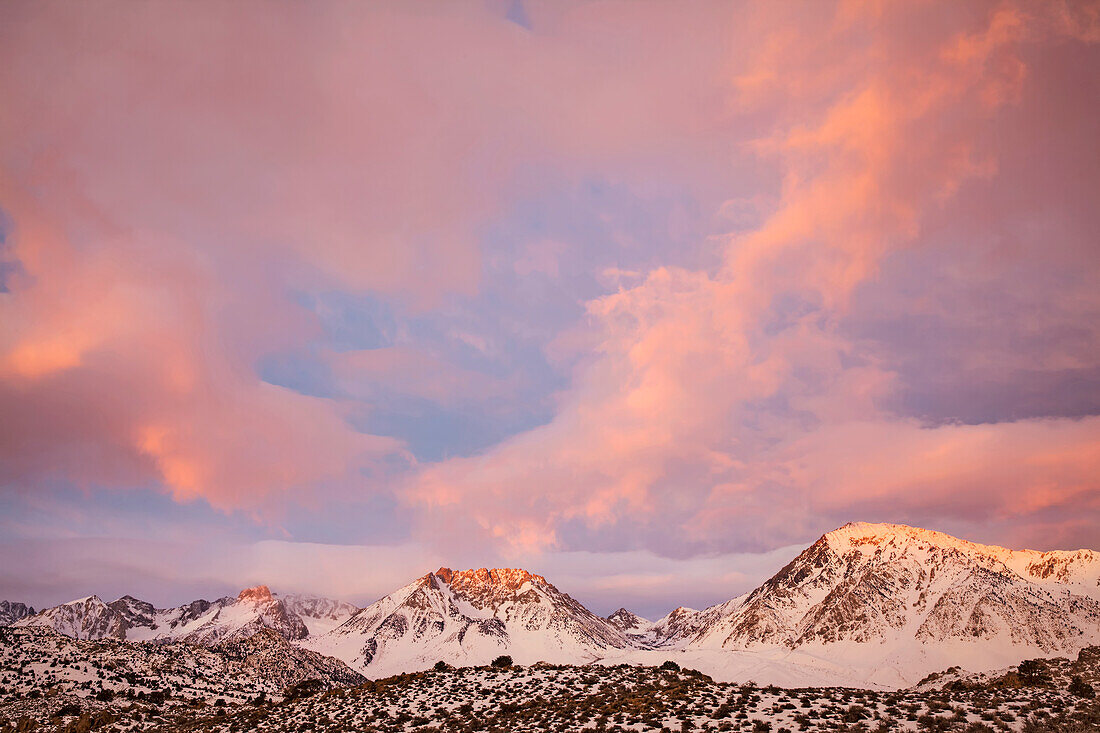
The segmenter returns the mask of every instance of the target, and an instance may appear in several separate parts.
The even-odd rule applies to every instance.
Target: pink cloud
[[[573,177],[610,167],[625,177],[678,165],[709,186],[726,172],[709,151],[725,146],[711,101],[720,81],[696,73],[724,57],[718,18],[731,12],[716,5],[685,16],[670,8],[548,7],[534,13],[542,31],[534,35],[480,6],[420,7],[331,3],[322,8],[210,3],[184,8],[170,4],[74,6],[63,3],[15,3],[0,10],[0,205],[12,223],[5,254],[21,265],[0,305],[0,409],[8,416],[0,441],[4,484],[27,487],[52,479],[113,486],[161,484],[179,498],[203,497],[220,508],[267,512],[287,495],[313,502],[334,482],[368,492],[383,486],[388,458],[409,459],[399,441],[357,433],[346,421],[349,404],[295,393],[260,381],[255,366],[263,356],[308,344],[320,331],[311,314],[291,304],[288,292],[345,289],[383,294],[415,310],[436,307],[449,296],[475,293],[483,270],[478,228],[522,191],[516,184],[531,167],[555,166]],[[339,378],[361,399],[384,382],[431,399],[453,400],[458,393],[486,395],[502,387],[409,351],[333,356]],[[683,37],[660,32],[673,17],[686,24]],[[658,149],[660,140],[679,140],[674,148]]]
[[[782,197],[762,227],[732,236],[719,275],[657,268],[640,284],[588,304],[594,335],[566,340],[590,348],[551,423],[511,439],[480,456],[451,460],[428,469],[411,484],[408,497],[433,513],[426,521],[432,533],[478,531],[520,554],[533,548],[570,547],[580,530],[587,543],[602,532],[614,547],[659,546],[675,554],[698,548],[765,546],[808,535],[825,523],[850,519],[872,510],[891,517],[981,521],[980,506],[1002,523],[1057,507],[1095,507],[1100,424],[1091,419],[923,428],[880,407],[898,383],[890,367],[867,360],[849,364],[855,348],[839,327],[856,289],[876,277],[886,256],[921,244],[922,225],[964,187],[996,176],[998,151],[986,131],[1008,106],[1019,104],[1030,79],[1026,61],[1061,39],[1062,9],[1038,3],[948,11],[943,7],[877,6],[873,16],[844,9],[825,22],[749,14],[761,43],[742,54],[753,63],[732,76],[739,104],[776,114],[775,131],[752,143],[760,155],[780,161],[785,173]],[[804,306],[776,328],[768,326],[784,296]]]
[[[346,479],[378,458],[402,450],[397,441],[351,432],[334,404],[261,382],[246,365],[257,352],[278,347],[317,328],[275,296],[254,289],[226,290],[206,276],[200,259],[167,246],[157,254],[118,234],[109,249],[73,247],[55,228],[38,222],[36,208],[18,206],[19,196],[8,195],[20,223],[15,250],[32,280],[15,288],[0,335],[0,397],[9,416],[1,440],[7,481],[31,486],[44,478],[70,478],[85,486],[145,483],[158,478],[179,499],[203,497],[218,507],[256,509],[269,499],[318,483]],[[223,317],[223,308],[242,318],[253,308],[282,323],[282,329],[264,334],[235,331],[236,321]]]
[[[333,485],[367,493],[391,481],[393,460],[412,462],[399,440],[357,433],[346,420],[351,404],[390,389],[451,405],[514,393],[510,380],[491,380],[410,346],[323,355],[349,400],[315,398],[264,383],[255,372],[261,357],[311,343],[321,326],[286,294],[339,288],[380,293],[420,312],[482,286],[481,226],[537,187],[542,168],[569,179],[679,180],[745,208],[709,272],[657,265],[645,274],[612,267],[602,273],[608,293],[587,303],[584,320],[547,349],[575,368],[552,421],[476,455],[422,467],[401,484],[426,533],[441,543],[485,542],[519,553],[596,540],[680,554],[801,540],[830,517],[874,507],[923,517],[980,520],[978,506],[990,506],[1001,523],[1096,505],[1096,421],[1026,421],[977,427],[920,425],[882,407],[900,386],[896,365],[867,355],[841,326],[856,297],[897,253],[924,247],[929,224],[952,233],[1002,218],[1000,208],[954,211],[951,204],[980,183],[1027,188],[999,177],[1009,144],[999,138],[1004,117],[1041,84],[1062,98],[1060,49],[1099,38],[1096,6],[1065,3],[848,3],[809,6],[599,3],[535,6],[533,34],[480,7],[331,4],[272,9],[261,4],[143,5],[8,4],[0,28],[0,204],[13,222],[8,251],[22,268],[0,299],[0,411],[13,416],[0,432],[4,484],[27,487],[54,478],[114,486],[162,485],[180,499],[202,497],[221,508],[275,514],[281,497],[320,502]],[[1008,354],[1017,366],[1094,367],[1100,360],[1091,330],[1075,349]],[[1052,284],[1039,293],[1082,324],[1097,312],[1096,298]],[[533,247],[514,262],[513,272],[555,275],[561,254]],[[1096,148],[1092,129],[1071,134],[1085,156]],[[456,331],[451,336],[486,351],[486,339]],[[989,362],[989,352],[961,349],[968,364]],[[1096,191],[1094,173],[1071,187]],[[1004,261],[1028,262],[1008,246]]]

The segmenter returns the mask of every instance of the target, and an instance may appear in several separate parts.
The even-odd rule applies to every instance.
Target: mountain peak
[[[1054,577],[1062,581],[1086,580],[1092,577],[1095,571],[1088,568],[1100,562],[1100,553],[1089,549],[1043,551],[1026,549],[1017,550],[995,545],[986,545],[958,538],[943,532],[900,524],[882,523],[850,522],[820,537],[817,545],[826,545],[841,555],[856,548],[864,554],[872,554],[879,548],[889,546],[895,548],[914,544],[960,552],[988,563],[1003,563],[1023,576],[1040,579]]]
[[[269,588],[265,585],[259,585],[242,590],[238,596],[238,600],[245,601],[260,602],[271,601],[273,597]]]
[[[379,676],[428,667],[441,660],[451,664],[487,664],[501,654],[510,654],[521,664],[543,661],[554,663],[604,658],[613,650],[627,650],[637,643],[612,623],[596,615],[541,576],[520,568],[482,568],[462,570],[440,567],[368,606],[309,646],[317,650],[348,650],[341,659]]]
[[[546,584],[545,578],[522,569],[516,568],[484,568],[455,571],[445,567],[441,568],[433,574],[448,585],[460,587],[494,586],[514,590],[528,582]]]
[[[756,644],[780,644],[793,648],[808,644],[863,643],[892,637],[900,644],[932,644],[960,641],[992,645],[1029,647],[1046,652],[1074,649],[1073,644],[1096,633],[1095,618],[1100,617],[1100,556],[1091,552],[1013,550],[970,542],[936,531],[898,524],[852,522],[826,534],[733,608],[713,614],[719,621],[707,620],[703,634],[727,649]]]
[[[982,545],[957,538],[942,532],[902,524],[886,523],[850,522],[826,534],[818,541],[823,541],[835,550],[842,553],[848,550],[855,549],[866,551],[889,544],[899,545],[914,541],[941,548],[959,550],[969,554],[980,554],[997,558],[1014,552],[1003,547]]]
[[[917,533],[933,535],[940,533],[903,524],[889,523],[876,523],[859,521],[847,522],[838,528],[826,533],[825,537],[860,539],[864,541],[872,541],[876,538]]]
[[[624,607],[622,607],[605,618],[613,625],[623,631],[630,631],[653,625],[649,620],[639,616]]]

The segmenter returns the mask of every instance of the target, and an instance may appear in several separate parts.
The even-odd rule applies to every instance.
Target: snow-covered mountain
[[[1100,640],[1100,554],[1088,550],[1041,552],[979,545],[936,532],[901,525],[853,523],[824,535],[768,581],[750,593],[700,611],[681,607],[652,622],[622,608],[602,620],[538,576],[521,570],[441,571],[430,573],[363,610],[327,634],[306,640],[306,646],[341,659],[370,677],[424,668],[439,660],[454,664],[482,664],[505,652],[519,661],[657,663],[670,657],[726,680],[747,676],[793,684],[868,684],[892,687],[910,684],[930,672],[960,663],[972,670],[1008,665],[1030,657],[1073,653]]]
[[[323,598],[272,594],[264,585],[244,590],[239,595],[162,610],[128,595],[108,604],[93,595],[19,619],[14,626],[45,626],[78,639],[185,641],[207,645],[245,639],[267,629],[298,645],[338,658],[372,678],[422,669],[441,661],[456,665],[482,665],[505,653],[521,664],[539,661],[572,664],[634,662],[658,664],[669,658],[723,680],[750,679],[788,685],[835,684],[895,687],[912,684],[930,672],[958,665],[976,672],[1008,666],[1027,658],[1074,655],[1083,647],[1100,643],[1100,554],[1089,550],[1040,552],[979,545],[936,532],[902,525],[853,523],[827,533],[754,591],[700,611],[681,607],[652,622],[623,608],[602,619],[538,575],[515,569],[453,571],[445,568],[429,573],[363,609]]]
[[[50,608],[16,621],[12,626],[23,627],[48,627],[66,636],[78,639],[125,638],[126,620],[96,596],[92,595]]]
[[[308,628],[300,617],[288,611],[285,603],[273,597],[268,587],[262,585],[240,591],[238,598],[225,603],[223,598],[205,613],[192,621],[179,620],[170,612],[169,621],[170,631],[163,632],[167,637],[189,642],[204,644],[245,639],[266,628],[274,630],[285,639],[292,640],[302,639],[308,635]]]
[[[647,631],[653,626],[652,622],[632,612],[625,608],[620,608],[605,618],[612,625],[622,631],[629,634],[641,634]]]
[[[364,679],[339,661],[294,646],[275,631],[267,628],[245,639],[204,646],[173,642],[151,644],[131,643],[112,638],[75,640],[44,626],[0,629],[0,670],[30,669],[39,671],[10,677],[4,681],[24,693],[49,687],[51,694],[90,695],[101,690],[150,692],[159,689],[176,699],[213,701],[220,698],[240,701],[250,699],[261,693],[278,696],[288,687],[306,680],[318,680],[324,688],[360,684]]]
[[[325,633],[338,626],[359,611],[358,607],[350,603],[327,598],[307,595],[295,594],[278,595],[272,594],[283,601],[288,612],[299,617],[307,627],[309,635],[314,636]]]
[[[639,644],[612,623],[598,616],[539,576],[520,569],[485,569],[458,571],[443,568],[425,575],[355,614],[346,622],[323,636],[307,639],[303,645],[333,656],[372,677],[425,668],[440,660],[455,665],[486,664],[499,655],[508,654],[519,664],[539,661],[579,663],[633,648]]]
[[[35,613],[34,608],[23,603],[4,600],[0,600],[0,626],[7,626],[25,617]]]
[[[644,637],[648,643],[719,678],[731,678],[753,667],[758,681],[770,674],[781,683],[832,675],[849,683],[900,686],[914,682],[930,672],[958,664],[975,671],[1010,665],[1032,657],[1076,654],[1081,648],[1100,641],[1100,554],[1089,550],[1041,552],[975,544],[937,532],[895,524],[852,523],[824,535],[765,583],[745,596],[702,610],[678,609],[652,625]],[[646,653],[631,658],[648,660]]]
[[[628,635],[641,648],[652,648],[675,647],[698,634],[704,627],[706,618],[701,611],[685,607],[678,607],[656,621],[650,621],[624,608],[619,609],[607,617],[608,622]]]
[[[109,604],[94,596],[59,605],[19,620],[15,624],[22,627],[45,626],[76,639],[93,639],[112,638],[134,641],[182,641],[206,645],[245,639],[264,629],[271,629],[287,640],[294,641],[310,635],[310,625],[325,631],[350,616],[355,607],[334,600],[304,596],[277,597],[263,585],[243,590],[235,597],[227,596],[214,601],[198,600],[175,608],[159,609],[147,602],[127,595]]]
[[[942,533],[899,525],[852,523],[823,536],[788,565],[731,609],[727,603],[699,614],[699,628],[686,635],[689,645],[738,649],[761,644],[779,644],[794,648],[810,644],[882,642],[898,639],[933,644],[954,640],[997,642],[1049,652],[1076,650],[1100,638],[1100,554],[1089,551],[1063,552],[1016,551],[962,541]]]

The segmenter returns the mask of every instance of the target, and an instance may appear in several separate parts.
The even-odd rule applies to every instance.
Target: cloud
[[[1093,3],[875,3],[658,6],[618,3],[430,6],[340,3],[272,8],[251,3],[170,5],[7,3],[0,12],[0,185],[0,413],[0,487],[49,502],[57,486],[160,491],[282,527],[305,506],[315,528],[371,511],[370,499],[397,497],[426,555],[473,565],[583,555],[654,567],[598,571],[660,589],[638,601],[655,609],[689,561],[764,551],[804,542],[848,519],[910,520],[985,541],[1096,544],[1099,349],[1095,106],[1098,14]],[[364,588],[350,571],[325,582],[326,592]]]
[[[202,497],[221,508],[257,510],[267,499],[321,482],[343,480],[402,447],[391,439],[354,433],[329,401],[298,394],[260,381],[246,366],[258,354],[312,331],[311,325],[287,303],[242,279],[235,290],[208,278],[200,258],[150,234],[140,242],[119,234],[108,247],[78,248],[47,222],[40,209],[13,194],[20,224],[14,249],[32,279],[12,289],[0,338],[0,395],[7,420],[0,441],[5,485],[31,489],[54,479],[70,479],[81,485],[142,486],[159,479],[179,499]],[[245,327],[260,313],[284,323],[280,332],[264,332]]]
[[[0,586],[12,596],[40,608],[95,593],[109,601],[124,594],[135,594],[161,607],[187,603],[196,598],[236,594],[240,588],[262,583],[279,593],[302,592],[338,598],[365,606],[443,565],[456,568],[479,567],[486,564],[455,555],[444,557],[420,544],[347,545],[269,540],[254,542],[214,541],[198,547],[180,539],[56,538],[49,540],[24,540],[18,543],[0,543]],[[786,547],[763,555],[725,555],[674,561],[646,552],[618,553],[556,553],[527,558],[524,565],[603,616],[624,605],[656,619],[678,605],[704,607],[749,590],[795,557],[802,547]]]
[[[777,116],[775,130],[752,143],[759,155],[780,161],[784,171],[782,197],[760,227],[731,235],[721,271],[715,274],[671,268],[655,268],[641,284],[589,302],[591,356],[579,365],[552,421],[482,454],[431,466],[412,482],[407,496],[429,512],[428,532],[449,542],[462,533],[478,534],[521,554],[537,548],[624,550],[643,547],[676,556],[704,551],[770,548],[872,511],[877,518],[948,523],[963,515],[974,526],[987,521],[1002,542],[1019,536],[1019,524],[1060,506],[1062,513],[1096,510],[1096,452],[1100,428],[1094,419],[929,427],[889,409],[900,388],[889,351],[861,349],[847,330],[860,289],[879,278],[889,257],[924,246],[926,221],[966,231],[969,211],[955,211],[956,222],[945,222],[939,214],[962,190],[996,180],[1001,151],[985,135],[989,127],[1023,101],[1031,80],[1028,63],[1060,24],[1042,5],[972,8],[949,25],[931,7],[882,9],[882,18],[839,12],[821,30],[759,18],[776,33],[762,32],[761,68],[743,70],[744,104],[766,104]],[[1094,328],[1078,353],[1077,366],[1094,366],[1100,354]],[[1096,303],[1088,288],[1071,291],[1091,313]],[[1044,354],[1029,350],[1017,360],[1041,365]],[[981,351],[960,345],[965,358],[981,359]],[[1029,252],[1044,246],[1041,240],[1022,241]],[[1097,538],[1066,532],[1058,540]],[[1075,141],[1093,151],[1095,142],[1084,136]]]
[[[275,355],[300,352],[325,339],[325,331],[299,295],[346,291],[389,300],[395,307],[424,313],[479,290],[484,267],[480,239],[487,220],[539,186],[530,168],[561,169],[569,180],[609,166],[627,176],[676,164],[704,182],[695,165],[722,137],[688,135],[710,111],[701,108],[714,84],[691,70],[720,57],[722,47],[659,34],[671,11],[652,7],[624,20],[610,8],[545,9],[526,17],[545,32],[536,36],[491,9],[471,6],[439,8],[332,3],[323,10],[209,3],[182,10],[169,4],[75,8],[62,4],[6,5],[0,31],[0,205],[6,213],[0,364],[0,410],[9,415],[0,438],[0,482],[9,489],[35,489],[50,480],[120,487],[162,486],[180,499],[202,498],[221,508],[277,517],[288,502],[387,489],[387,473],[410,463],[404,439],[358,433],[371,397],[390,389],[448,403],[460,394],[498,400],[502,385],[433,358],[431,347],[330,356],[343,392],[331,395],[273,386],[256,372]],[[711,8],[684,19],[700,38],[718,38]],[[671,136],[685,141],[677,149],[639,158],[635,153]],[[683,68],[659,63],[663,50],[693,61]]]
[[[70,538],[0,544],[5,570],[0,573],[0,585],[15,597],[24,598],[38,607],[58,604],[82,595],[97,594],[109,601],[126,594],[145,594],[144,599],[163,607],[186,603],[200,597],[210,598],[235,594],[243,587],[266,583],[279,593],[302,592],[324,595],[366,605],[439,566],[424,549],[408,545],[345,546],[271,540],[249,543],[214,541],[201,546],[182,541],[139,539]]]

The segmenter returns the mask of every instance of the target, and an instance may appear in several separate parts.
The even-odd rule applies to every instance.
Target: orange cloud
[[[774,172],[777,192],[740,189],[722,198],[751,202],[763,223],[740,223],[706,271],[655,263],[648,273],[605,268],[606,295],[587,302],[584,320],[550,347],[575,370],[550,422],[475,455],[423,466],[402,478],[407,503],[421,510],[423,532],[442,542],[469,534],[523,553],[548,546],[648,544],[674,554],[802,539],[823,521],[812,510],[841,514],[872,506],[971,518],[982,500],[1009,519],[1096,497],[1095,420],[1004,423],[979,427],[917,423],[882,407],[899,388],[897,366],[861,349],[843,325],[855,298],[897,254],[922,247],[930,222],[954,233],[947,209],[972,186],[1002,176],[1002,115],[1024,101],[1037,76],[1069,69],[1061,44],[1097,42],[1097,6],[1077,3],[767,3],[749,8],[595,3],[539,6],[533,34],[477,6],[448,6],[430,14],[396,5],[269,8],[247,3],[149,7],[138,17],[126,5],[8,4],[0,28],[0,204],[14,223],[4,250],[23,268],[0,298],[0,410],[11,416],[0,432],[4,484],[24,488],[59,477],[82,485],[141,486],[158,482],[180,499],[202,497],[220,508],[267,512],[285,496],[321,503],[330,491],[367,492],[390,480],[393,462],[412,463],[399,441],[355,432],[346,419],[350,404],[389,389],[449,404],[515,394],[512,381],[484,379],[410,347],[323,355],[347,401],[307,396],[264,383],[255,372],[261,357],[312,343],[321,328],[287,293],[345,289],[383,294],[418,311],[476,291],[484,274],[480,235],[486,222],[524,194],[517,171],[547,167],[567,180],[681,178],[707,190],[759,172],[765,189]],[[1026,366],[1093,367],[1098,353],[1088,331],[1072,349],[1015,356]],[[1043,211],[1002,237],[996,255],[1013,262],[1017,235],[1041,242]],[[555,276],[560,259],[527,251],[511,270]],[[1088,322],[1095,309],[1087,296],[1067,305],[1075,325]],[[1004,212],[973,209],[983,234]],[[1021,181],[1010,205],[1023,208],[1033,195]],[[959,356],[966,366],[991,359],[983,352]],[[1095,190],[1093,177],[1065,189]]]
[[[722,270],[717,276],[658,267],[640,284],[588,304],[597,337],[594,357],[580,365],[553,421],[479,455],[432,466],[410,484],[408,499],[440,514],[427,522],[435,534],[450,520],[455,533],[466,531],[468,517],[506,544],[520,526],[526,544],[565,548],[601,533],[614,546],[718,547],[763,545],[810,534],[821,524],[814,506],[840,517],[867,508],[975,517],[957,497],[986,502],[1001,516],[1028,514],[1100,489],[1096,483],[1100,422],[1090,421],[923,428],[885,412],[879,405],[896,385],[890,369],[874,363],[846,364],[853,347],[839,327],[856,289],[875,277],[884,258],[920,241],[922,221],[970,181],[995,176],[997,163],[985,137],[987,125],[1005,106],[1018,102],[1028,78],[1022,48],[1047,41],[1049,7],[1033,5],[975,10],[958,26],[944,22],[937,7],[879,6],[871,18],[846,10],[823,22],[778,21],[757,9],[746,20],[781,32],[749,31],[763,42],[741,56],[757,63],[732,74],[741,109],[765,108],[779,120],[773,133],[751,144],[767,159],[778,160],[784,172],[782,198],[762,227],[730,237]],[[1042,457],[1057,445],[1064,447],[1057,469]],[[799,305],[793,314],[776,313],[784,298]]]
[[[255,373],[260,358],[311,342],[320,329],[309,313],[290,302],[290,293],[340,289],[378,293],[417,311],[477,290],[482,273],[480,229],[514,197],[518,169],[551,164],[578,178],[609,163],[629,172],[637,151],[663,139],[684,139],[682,160],[705,160],[718,131],[696,144],[714,84],[693,72],[721,57],[719,6],[683,19],[692,32],[681,37],[654,33],[680,12],[655,6],[623,14],[608,6],[545,9],[538,17],[545,33],[532,35],[482,6],[450,6],[428,13],[401,5],[268,8],[261,4],[148,5],[137,15],[124,3],[87,7],[47,2],[6,5],[0,13],[0,206],[12,223],[3,255],[20,264],[22,274],[0,298],[0,409],[9,417],[0,436],[2,483],[24,489],[57,477],[82,485],[145,486],[159,481],[178,498],[203,497],[222,509],[265,510],[282,497],[318,502],[331,491],[368,492],[384,485],[387,466],[411,460],[398,440],[358,433],[345,418],[355,399],[368,399],[378,382],[443,401],[510,390],[401,349],[331,357],[349,400],[325,400],[266,385]],[[693,61],[682,68],[661,61],[666,54]],[[646,166],[662,168],[668,161],[655,154]]]

